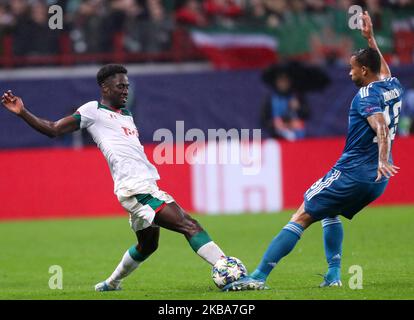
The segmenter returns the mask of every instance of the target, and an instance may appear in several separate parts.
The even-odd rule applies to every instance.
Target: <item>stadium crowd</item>
[[[373,17],[375,30],[390,32],[388,23],[391,15],[396,12],[413,12],[414,0],[368,0],[362,1],[340,0],[175,0],[39,0],[0,0],[0,39],[9,33],[13,39],[13,53],[17,55],[56,54],[60,50],[59,31],[48,29],[48,7],[55,4],[60,5],[64,13],[64,31],[70,35],[73,53],[90,53],[107,52],[111,50],[114,35],[120,32],[124,32],[123,47],[129,52],[161,52],[171,48],[173,33],[177,28],[236,28],[243,27],[274,30],[280,39],[282,53],[291,54],[309,49],[303,47],[303,37],[310,39],[310,47],[315,54],[314,58],[332,56],[332,50],[325,50],[327,42],[339,56],[347,55],[352,46],[352,41],[344,35],[347,24],[345,19],[349,19],[348,8],[354,4],[362,5],[370,11]],[[291,40],[287,49],[283,47],[284,34]],[[316,28],[320,32],[300,34]]]
[[[350,33],[348,22],[350,15],[348,11],[352,5],[359,5],[370,12],[378,41],[386,58],[392,63],[414,63],[414,0],[144,0],[0,0],[0,68],[7,65],[3,52],[7,51],[6,39],[10,39],[8,50],[15,57],[62,55],[62,38],[67,39],[66,46],[72,55],[112,53],[116,37],[124,52],[148,54],[168,52],[174,45],[174,36],[178,30],[185,33],[188,47],[193,46],[189,31],[193,29],[242,31],[247,30],[270,33],[278,39],[278,56],[305,60],[318,65],[329,64],[346,64],[353,49],[365,46],[358,32]],[[264,104],[262,122],[272,136],[289,140],[302,139],[305,135],[305,122],[309,116],[304,99],[289,91],[288,95],[276,89]],[[411,93],[407,110],[402,116],[401,134],[410,134],[414,129],[414,99]],[[48,23],[50,15],[48,8],[53,5],[59,5],[63,10],[64,30],[50,30]],[[8,66],[20,66],[15,61]],[[106,62],[99,60],[89,62]]]

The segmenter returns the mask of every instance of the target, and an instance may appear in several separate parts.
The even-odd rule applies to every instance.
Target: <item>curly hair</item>
[[[97,82],[99,86],[103,86],[102,85],[108,78],[120,73],[123,74],[127,74],[127,70],[124,66],[117,64],[108,64],[106,65],[105,65],[98,71],[97,76]]]
[[[376,73],[376,74],[380,72],[381,66],[381,58],[379,52],[375,49],[369,48],[365,48],[367,49],[360,49],[353,53],[352,56],[354,56],[359,65],[368,67],[372,72]]]

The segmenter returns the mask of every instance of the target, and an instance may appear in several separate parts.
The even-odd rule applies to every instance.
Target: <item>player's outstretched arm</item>
[[[391,72],[388,65],[385,60],[380,51],[375,39],[374,35],[372,22],[370,17],[367,11],[365,11],[362,15],[362,19],[363,23],[362,27],[361,32],[364,38],[367,39],[368,45],[371,48],[377,50],[381,58],[381,66],[380,75],[382,79],[386,78],[391,77]]]
[[[56,137],[66,133],[72,132],[78,130],[79,126],[77,121],[74,117],[70,116],[61,119],[55,122],[42,119],[37,117],[31,113],[25,108],[22,100],[20,97],[16,96],[9,90],[3,94],[1,101],[5,108],[14,113],[20,117],[36,130],[50,137]]]
[[[398,171],[399,167],[389,163],[389,158],[391,146],[391,138],[388,127],[385,120],[383,113],[377,113],[368,117],[367,119],[371,127],[376,133],[377,138],[378,142],[379,153],[378,164],[378,173],[376,181],[379,181],[383,176],[388,177],[394,176]]]

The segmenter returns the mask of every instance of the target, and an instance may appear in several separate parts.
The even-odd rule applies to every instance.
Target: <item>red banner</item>
[[[291,143],[281,143],[282,150],[283,201],[283,207],[293,209],[299,206],[303,200],[303,194],[313,183],[326,174],[335,163],[340,156],[345,145],[345,138],[335,138],[333,139],[312,139]],[[414,204],[414,188],[411,186],[414,179],[414,166],[412,165],[414,156],[414,137],[407,138],[395,138],[393,149],[393,157],[395,164],[401,168],[399,173],[391,179],[384,194],[374,202],[375,205],[380,204]]]
[[[7,219],[70,217],[117,215],[126,214],[118,202],[113,192],[113,183],[107,163],[98,148],[93,147],[80,150],[66,149],[37,149],[20,151],[0,151],[0,191],[1,197],[0,218]],[[191,201],[191,190],[190,167],[186,165],[165,165],[157,167],[162,178],[159,182],[159,187],[171,194],[182,207],[188,210],[192,210]],[[151,162],[152,146],[147,146],[145,150]]]
[[[7,151],[0,152],[0,202],[0,219],[10,219],[122,215],[126,214],[113,193],[113,183],[106,161],[97,148],[93,147],[80,150],[66,149],[42,149]],[[294,209],[303,201],[303,194],[309,186],[326,173],[340,156],[345,142],[344,138],[310,140],[291,143],[285,142],[280,143],[281,162],[267,158],[262,161],[273,162],[276,175],[280,176],[283,208]],[[414,167],[411,162],[414,157],[414,137],[408,138],[397,138],[394,144],[393,156],[395,164],[401,167],[399,174],[392,178],[384,194],[373,204],[414,204],[414,189],[412,185],[414,178]],[[159,184],[160,188],[172,195],[181,206],[188,211],[194,211],[194,196],[197,187],[203,190],[207,187],[195,182],[191,165],[186,164],[157,165],[161,178]],[[145,150],[151,163],[154,145],[146,145]],[[259,179],[274,179],[275,175],[267,174]],[[257,189],[258,179],[254,179],[251,187]],[[209,197],[208,201],[219,201],[220,197]],[[249,180],[245,180],[243,190],[249,187]],[[221,190],[229,186],[224,184],[216,186]]]

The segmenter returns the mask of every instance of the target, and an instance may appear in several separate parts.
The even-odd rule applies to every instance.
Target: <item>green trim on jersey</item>
[[[198,250],[203,246],[208,243],[212,241],[212,240],[206,231],[202,230],[194,235],[188,240],[190,245],[195,252],[197,253]]]
[[[81,119],[81,115],[79,113],[75,113],[71,115],[77,120],[78,126],[80,129]]]
[[[150,194],[138,194],[134,196],[140,204],[141,203],[143,205],[147,205],[147,204],[155,211],[166,202],[154,197]]]
[[[121,108],[119,109],[121,114],[121,115],[132,116],[132,113],[126,108]],[[105,109],[111,111],[115,113],[117,113],[117,112],[108,107],[104,105],[99,102],[98,103],[98,109],[100,108]]]

